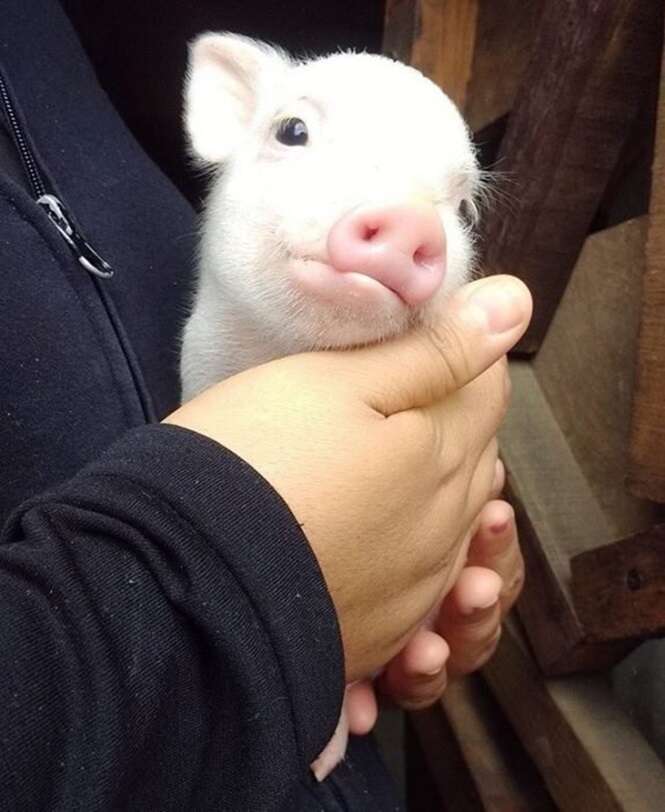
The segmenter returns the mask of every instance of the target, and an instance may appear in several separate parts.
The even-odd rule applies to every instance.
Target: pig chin
[[[290,259],[288,273],[301,313],[308,314],[305,321],[317,325],[309,341],[311,348],[342,347],[365,344],[383,340],[402,333],[420,319],[420,309],[410,307],[393,291],[376,280],[360,273],[351,272],[341,273],[325,262],[315,259],[294,257]]]

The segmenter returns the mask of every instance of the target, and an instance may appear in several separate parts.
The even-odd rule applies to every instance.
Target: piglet
[[[438,320],[450,292],[470,277],[473,250],[470,222],[480,175],[467,129],[457,109],[442,91],[416,70],[382,56],[344,52],[298,62],[279,49],[244,37],[225,34],[204,34],[192,43],[185,97],[185,123],[193,155],[213,173],[202,222],[198,284],[182,344],[181,371],[184,400],[190,398],[217,381],[248,368],[285,355],[310,350],[349,347],[387,340],[415,326]],[[312,768],[321,780],[345,754],[349,730],[344,709],[334,736]]]

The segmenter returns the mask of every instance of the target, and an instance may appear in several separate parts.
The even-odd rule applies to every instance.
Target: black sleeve
[[[0,808],[36,810],[227,810],[254,810],[276,807],[331,736],[339,713],[344,679],[340,637],[334,611],[315,559],[292,513],[274,490],[246,463],[210,440],[174,426],[145,426],[126,435],[101,459],[61,487],[20,507],[4,529],[0,558]]]

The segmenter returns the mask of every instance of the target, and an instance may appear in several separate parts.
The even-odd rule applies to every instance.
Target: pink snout
[[[340,273],[357,273],[374,279],[395,293],[408,305],[418,306],[429,300],[442,284],[446,268],[446,248],[444,231],[438,214],[432,206],[414,204],[385,207],[355,209],[336,222],[329,233],[327,243],[329,262]]]

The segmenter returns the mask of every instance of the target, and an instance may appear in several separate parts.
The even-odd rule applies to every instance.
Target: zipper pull
[[[114,276],[114,270],[89,244],[84,238],[73,226],[66,210],[61,201],[53,195],[44,194],[35,201],[41,206],[67,243],[81,265],[89,272],[97,277],[106,279]]]

